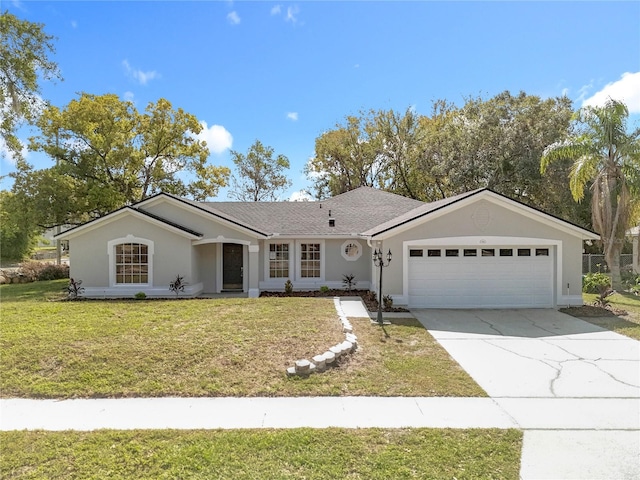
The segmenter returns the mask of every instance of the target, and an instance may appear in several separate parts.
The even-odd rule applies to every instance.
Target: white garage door
[[[408,252],[408,302],[411,307],[446,308],[544,308],[553,306],[554,271],[553,266],[553,246],[513,246],[453,247],[411,246]]]

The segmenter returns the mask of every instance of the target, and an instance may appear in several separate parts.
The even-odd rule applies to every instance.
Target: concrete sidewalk
[[[0,430],[76,430],[87,431],[99,429],[215,429],[327,427],[360,428],[378,427],[383,428],[427,427],[436,428],[518,428],[517,423],[490,398],[386,397],[261,397],[257,398],[151,398],[50,400],[0,399]]]

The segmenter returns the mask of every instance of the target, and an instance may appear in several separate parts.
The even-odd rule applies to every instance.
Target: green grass
[[[3,478],[24,479],[57,478],[109,479],[157,479],[168,478],[215,479],[443,479],[518,479],[522,433],[516,430],[372,429],[347,430],[343,429],[294,429],[287,430],[178,431],[10,432],[1,432],[2,456],[0,471]]]
[[[617,293],[607,298],[616,315],[608,317],[597,317],[593,318],[585,317],[580,318],[589,322],[635,339],[640,340],[640,297],[627,293],[621,294]],[[597,294],[583,294],[584,303],[592,306],[597,297]],[[623,310],[625,314],[618,313]]]
[[[287,377],[285,371],[296,359],[310,358],[344,339],[332,299],[310,298],[287,298],[176,300],[52,301],[68,282],[62,280],[0,287],[2,321],[0,325],[0,396],[34,398],[200,396],[300,396],[323,395],[440,396],[486,396],[480,388],[418,323],[385,327],[390,337],[366,319],[352,319],[360,344],[358,352],[331,371],[304,379]]]

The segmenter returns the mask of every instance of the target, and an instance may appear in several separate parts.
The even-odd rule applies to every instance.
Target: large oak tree
[[[48,227],[61,224],[73,224],[97,217],[128,204],[134,203],[161,191],[200,200],[216,196],[220,188],[225,186],[230,172],[227,167],[217,167],[207,163],[209,152],[206,143],[195,138],[202,128],[196,117],[180,109],[174,109],[168,100],[162,99],[148,105],[144,112],[138,112],[133,103],[121,100],[114,94],[100,95],[82,94],[63,109],[53,106],[46,108],[37,123],[41,133],[31,139],[30,148],[48,154],[55,163],[50,169],[34,170],[27,165],[20,165],[14,176],[14,191],[28,194],[35,203],[55,205],[57,207],[41,214],[39,224]],[[50,188],[51,183],[58,183],[61,188]]]

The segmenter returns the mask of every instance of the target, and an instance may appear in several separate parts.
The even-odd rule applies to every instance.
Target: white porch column
[[[259,245],[249,245],[248,248],[249,257],[248,260],[248,269],[249,273],[248,284],[248,297],[253,298],[259,297],[260,292],[259,287]]]

